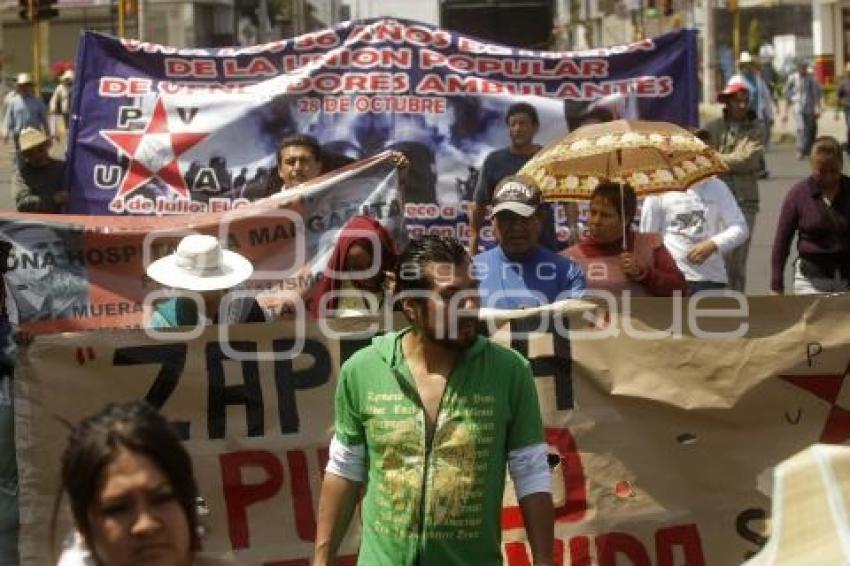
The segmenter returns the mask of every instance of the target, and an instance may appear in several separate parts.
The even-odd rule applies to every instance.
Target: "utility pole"
[[[716,28],[715,24],[714,11],[715,0],[702,0],[702,26],[701,30],[702,48],[702,73],[703,101],[708,102],[713,100],[718,88],[716,84],[717,62],[715,36],[715,32]]]
[[[19,0],[19,14],[21,18],[29,22],[32,36],[32,75],[36,93],[40,93],[42,61],[42,55],[45,50],[42,44],[47,29],[47,20],[58,16],[58,12],[54,7],[57,0]]]
[[[33,43],[33,78],[36,93],[40,93],[40,84],[41,78],[40,74],[41,60],[41,38],[40,29],[37,17],[37,9],[36,0],[28,0],[28,14],[31,25],[31,31]]]
[[[125,19],[125,0],[117,0],[118,6],[117,5],[118,27],[118,36],[122,38],[126,36]]]
[[[140,41],[144,41],[144,31],[145,9],[145,0],[138,0],[137,11],[136,9],[137,27],[137,37]]]
[[[740,10],[738,4],[738,0],[728,0],[728,7],[732,15],[733,24],[732,35],[732,40],[733,58],[736,62],[740,52]]]

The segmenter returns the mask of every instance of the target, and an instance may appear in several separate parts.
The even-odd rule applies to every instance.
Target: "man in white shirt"
[[[746,241],[749,235],[745,219],[729,187],[717,177],[712,177],[692,185],[686,192],[670,192],[646,198],[641,211],[640,232],[661,232],[666,246],[686,280],[691,294],[708,289],[722,289],[727,287],[728,279],[723,256]]]

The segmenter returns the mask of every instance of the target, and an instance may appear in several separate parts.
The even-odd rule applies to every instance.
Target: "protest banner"
[[[556,564],[737,565],[763,544],[770,507],[768,484],[771,467],[813,442],[843,443],[850,438],[850,415],[846,384],[850,354],[850,296],[700,299],[636,299],[621,313],[602,311],[568,315],[569,335],[547,329],[521,337],[517,320],[494,328],[493,340],[511,345],[531,360],[550,450],[563,458],[552,479],[556,514]],[[152,339],[139,330],[41,336],[26,350],[16,388],[16,433],[21,483],[21,547],[25,564],[46,564],[48,518],[57,490],[58,462],[69,424],[113,401],[147,398],[176,424],[193,458],[202,493],[211,511],[204,519],[206,552],[247,564],[308,565],[315,531],[316,505],[332,427],[333,392],[340,363],[369,340],[361,331],[370,320],[340,320],[337,337],[313,324],[306,329],[303,353],[289,360],[236,362],[226,354],[220,328],[210,327],[196,340]],[[228,327],[231,344],[240,351],[278,351],[288,348],[296,334],[291,323]],[[506,488],[502,519],[504,556],[508,565],[520,566],[532,563],[511,485]],[[356,548],[356,527],[341,551],[350,564]]]
[[[334,164],[388,150],[404,151],[411,163],[405,198],[412,236],[431,229],[449,231],[462,240],[466,238],[465,212],[486,153],[510,143],[504,115],[511,102],[531,102],[541,117],[537,142],[546,143],[564,135],[591,104],[608,108],[615,117],[652,119],[696,126],[698,119],[696,31],[684,30],[622,46],[578,52],[533,51],[480,42],[467,36],[411,21],[382,19],[351,23],[268,44],[241,48],[178,48],[85,32],[80,43],[69,146],[70,212],[84,214],[183,214],[188,207],[160,204],[172,200],[191,201],[202,210],[214,198],[240,203],[264,191],[277,166],[276,148],[282,138],[298,132],[315,136]],[[141,199],[148,205],[129,207],[128,201]]]
[[[290,191],[230,210],[222,200],[221,211],[195,214],[190,220],[182,216],[150,217],[110,217],[0,213],[0,238],[12,244],[5,276],[19,322],[28,323],[31,331],[78,330],[92,328],[139,326],[147,311],[145,303],[159,287],[144,275],[149,262],[172,252],[179,238],[193,232],[217,235],[226,247],[249,258],[256,269],[246,288],[256,291],[263,306],[275,316],[300,303],[306,309],[312,287],[324,269],[341,227],[355,214],[366,214],[384,223],[400,244],[403,240],[402,207],[398,197],[396,169],[387,153],[351,165]],[[131,197],[127,206],[141,206],[142,201]]]

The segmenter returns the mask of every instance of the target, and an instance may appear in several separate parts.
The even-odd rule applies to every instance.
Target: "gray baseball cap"
[[[529,217],[535,213],[544,200],[541,190],[532,180],[525,177],[509,176],[501,180],[494,190],[493,207],[491,217],[502,211],[509,211],[524,217]]]

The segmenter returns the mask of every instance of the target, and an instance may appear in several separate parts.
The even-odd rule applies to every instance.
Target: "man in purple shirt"
[[[783,271],[794,235],[798,236],[797,248],[799,256],[795,263],[795,269],[793,289],[795,294],[842,292],[850,291],[850,190],[850,177],[842,175],[842,154],[839,142],[833,137],[825,136],[817,139],[812,147],[811,156],[812,175],[799,182],[789,191],[783,203],[773,244],[771,288],[776,293],[784,293]]]

